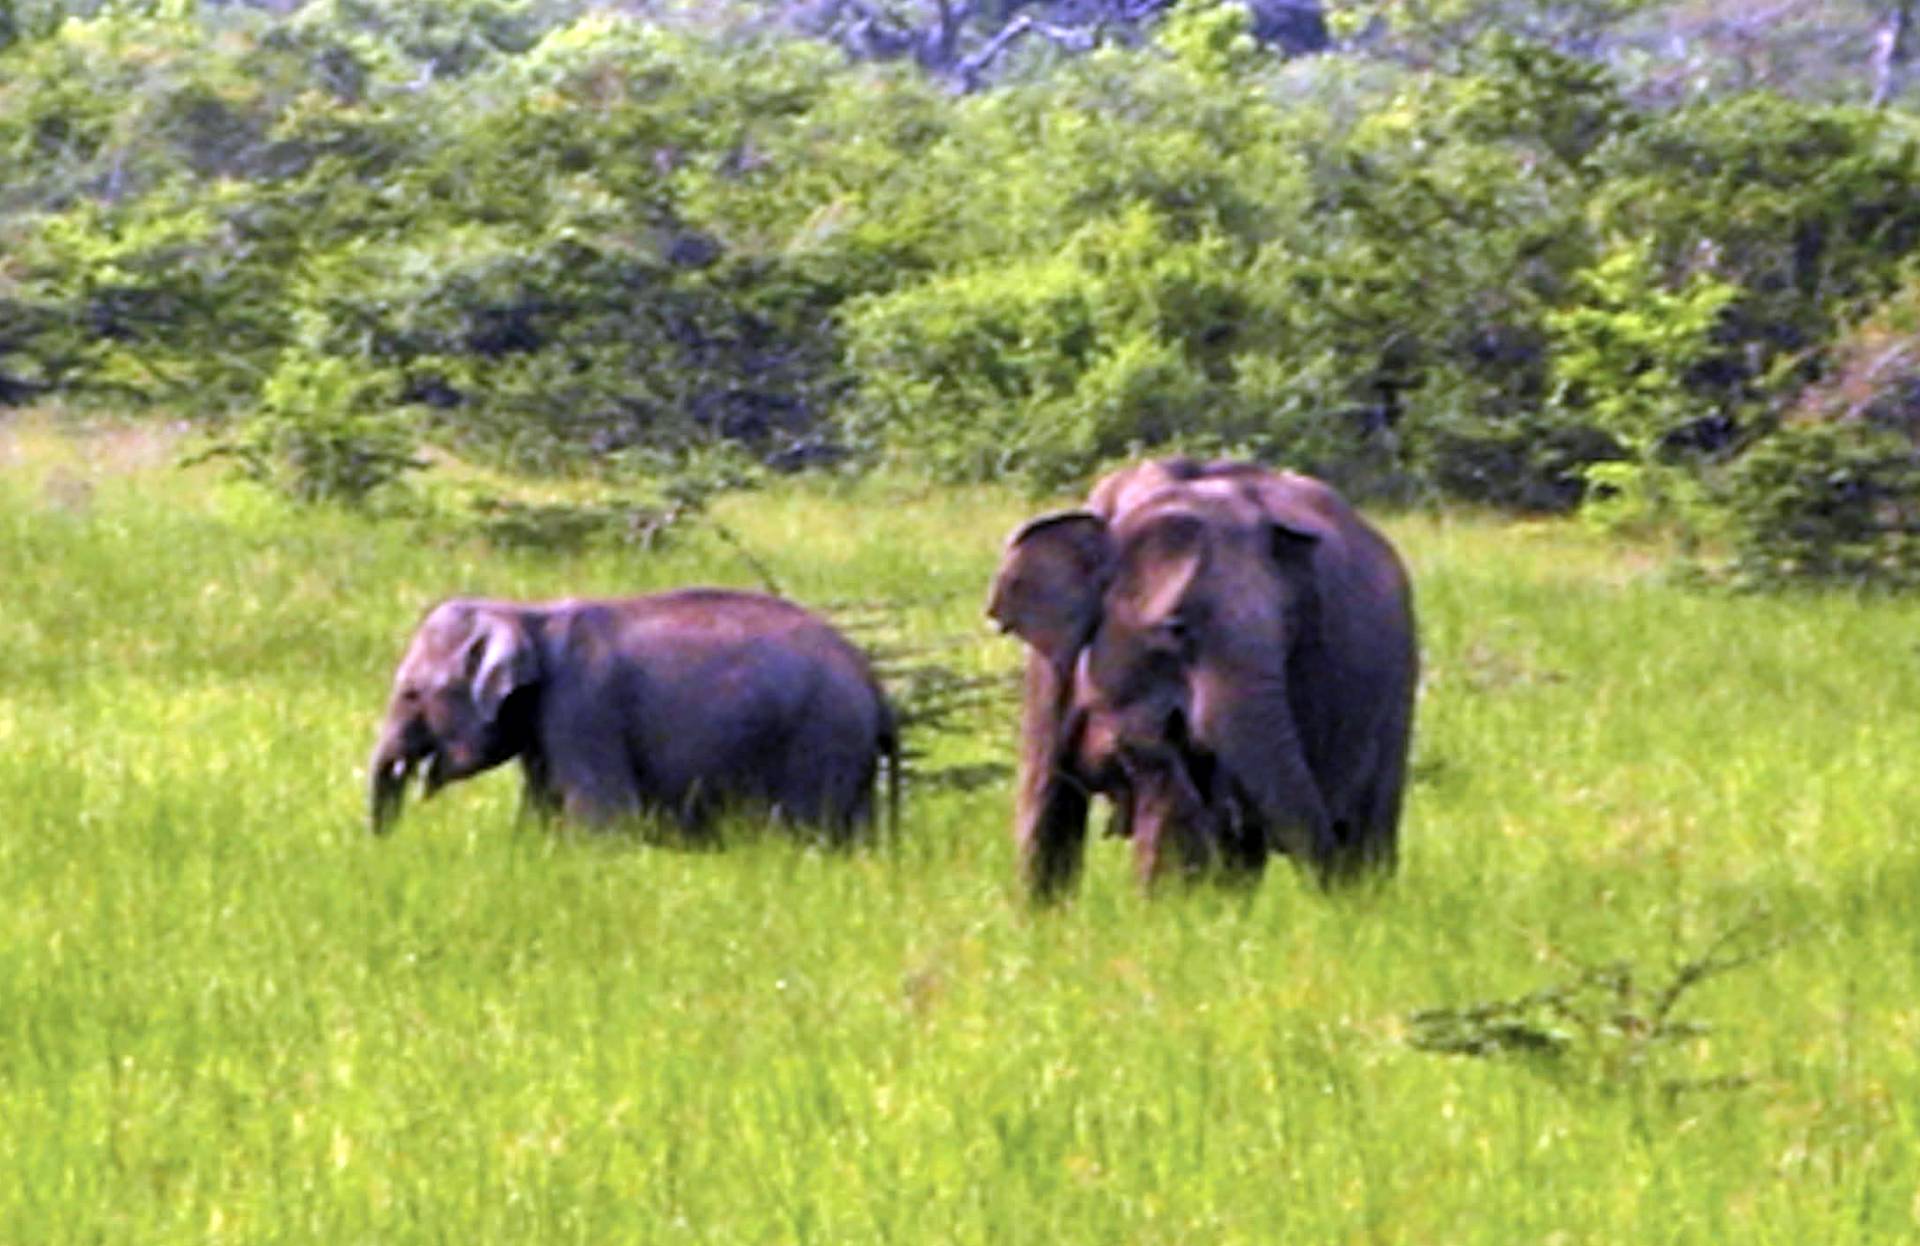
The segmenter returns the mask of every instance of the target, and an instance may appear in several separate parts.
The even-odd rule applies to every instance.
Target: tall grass
[[[1257,891],[1135,894],[1118,844],[1094,841],[1083,891],[1058,911],[1031,912],[1013,889],[1006,785],[912,787],[899,843],[842,857],[740,827],[720,852],[517,828],[513,774],[489,775],[408,810],[392,839],[365,835],[359,773],[397,651],[423,605],[454,590],[542,596],[774,578],[792,596],[888,619],[874,643],[926,649],[969,673],[1011,672],[1019,654],[980,625],[980,599],[1003,533],[1034,504],[992,491],[922,495],[906,484],[779,488],[723,507],[731,542],[696,533],[659,554],[510,555],[431,529],[287,509],[171,468],[138,437],[65,443],[15,431],[0,437],[0,1234],[7,1241],[1555,1242],[1898,1241],[1920,1232],[1920,937],[1918,606],[1897,600],[1728,598],[1669,586],[1646,559],[1563,527],[1415,517],[1387,523],[1416,571],[1427,663],[1402,874],[1384,889],[1328,898],[1277,867]],[[1414,1011],[1514,997],[1613,961],[1633,969],[1622,1021],[1532,1053],[1439,1056],[1411,1042]],[[1675,1010],[1705,1032],[1636,1045],[1630,1021],[1646,994],[1727,931],[1749,928],[1781,949],[1690,989]],[[1006,703],[975,711],[923,761],[1009,761],[1013,725]]]

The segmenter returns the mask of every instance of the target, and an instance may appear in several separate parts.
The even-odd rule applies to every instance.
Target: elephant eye
[[[1194,631],[1191,621],[1181,614],[1174,614],[1161,622],[1158,626],[1161,647],[1177,654],[1184,660],[1193,657]]]

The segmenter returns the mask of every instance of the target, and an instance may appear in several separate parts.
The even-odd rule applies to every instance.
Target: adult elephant
[[[1190,871],[1215,865],[1257,875],[1271,849],[1292,855],[1324,883],[1394,862],[1417,678],[1417,654],[1408,577],[1393,548],[1330,487],[1312,478],[1242,463],[1174,458],[1135,465],[1098,481],[1085,508],[1045,515],[1021,526],[1010,538],[988,602],[990,616],[1029,645],[1015,832],[1028,885],[1037,896],[1055,893],[1075,879],[1083,854],[1090,795],[1101,792],[1113,802],[1115,832],[1131,837],[1142,882],[1162,871],[1169,842]]]
[[[425,793],[518,758],[530,809],[597,824],[651,810],[665,811],[696,832],[720,805],[741,802],[767,807],[786,819],[822,826],[841,840],[871,820],[874,779],[881,759],[888,763],[892,819],[898,820],[899,750],[894,716],[862,653],[822,619],[789,601],[758,594],[698,587],[631,599],[525,603],[461,598],[441,602],[424,616],[395,675],[392,695],[369,765],[369,811],[374,832],[390,830],[410,777],[421,775]]]

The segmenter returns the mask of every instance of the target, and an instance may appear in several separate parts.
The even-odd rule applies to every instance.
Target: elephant
[[[524,602],[463,598],[445,600],[425,613],[397,670],[386,714],[369,762],[369,816],[374,833],[391,830],[410,779],[419,774],[425,794],[518,758],[528,812],[600,826],[647,811],[665,812],[686,832],[700,833],[720,807],[738,802],[764,806],[783,819],[818,827],[841,843],[872,822],[875,779],[882,760],[888,768],[889,822],[897,827],[901,755],[896,717],[865,656],[827,622],[797,604],[769,595],[712,588],[691,588],[625,599]]]
[[[1249,463],[1175,458],[1138,463],[1099,480],[1082,508],[1041,515],[1009,537],[987,601],[988,616],[1028,646],[1014,832],[1027,888],[1039,899],[1071,886],[1081,867],[1092,795],[1105,795],[1113,806],[1113,832],[1132,839],[1135,872],[1146,887],[1165,871],[1169,844],[1187,872],[1258,878],[1271,851],[1290,855],[1322,885],[1394,868],[1418,672],[1410,580],[1396,550],[1332,488],[1317,479]]]

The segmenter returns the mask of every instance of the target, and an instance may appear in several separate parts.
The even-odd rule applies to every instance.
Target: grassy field
[[[729,500],[721,514],[736,544],[697,532],[663,553],[511,554],[409,525],[301,512],[168,464],[165,442],[133,432],[72,441],[0,430],[0,1239],[9,1242],[1799,1243],[1912,1241],[1920,1224],[1920,602],[1731,598],[1670,586],[1650,560],[1566,526],[1414,517],[1385,523],[1415,569],[1427,664],[1401,875],[1382,890],[1326,898],[1282,866],[1256,892],[1132,890],[1121,845],[1097,841],[1077,900],[1037,914],[1014,891],[1006,783],[912,785],[898,843],[841,857],[740,828],[723,852],[685,852],[620,837],[549,836],[514,825],[517,776],[502,771],[410,808],[392,839],[365,834],[361,769],[396,655],[422,606],[455,590],[526,595],[638,591],[693,581],[754,584],[759,562],[796,598],[890,620],[884,636],[971,676],[1013,670],[1018,651],[982,627],[979,605],[1003,532],[1036,505],[1005,493],[791,487]],[[1012,705],[994,703],[920,745],[922,773],[1011,760]],[[1435,1052],[1431,1009],[1478,1055]],[[1556,987],[1561,999],[1470,1011]]]

